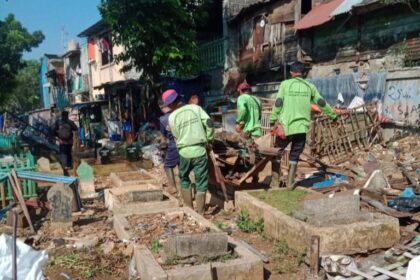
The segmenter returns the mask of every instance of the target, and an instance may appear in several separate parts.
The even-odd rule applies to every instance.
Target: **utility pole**
[[[65,25],[62,25],[61,28],[61,44],[60,42],[62,49],[63,47],[64,52],[66,50],[65,41],[65,36],[69,35],[68,34],[68,31],[67,33]]]

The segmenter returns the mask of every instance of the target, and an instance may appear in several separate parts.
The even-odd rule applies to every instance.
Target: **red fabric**
[[[95,44],[94,39],[89,39],[88,42],[88,57],[89,61],[95,61]]]
[[[333,1],[323,4],[320,5],[315,7],[299,21],[294,25],[294,29],[298,30],[311,28],[312,27],[317,26],[329,21],[332,17],[331,18],[331,14],[342,2],[343,4],[344,0],[333,0]]]

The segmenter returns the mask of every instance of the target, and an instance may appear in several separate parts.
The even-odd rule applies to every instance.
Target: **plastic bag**
[[[48,255],[45,250],[37,251],[23,242],[19,240],[16,241],[17,261],[17,279],[25,279],[38,280],[45,279],[42,272],[42,267],[47,263],[48,259]],[[7,280],[12,279],[12,236],[4,234],[0,236],[0,279]]]
[[[143,158],[146,159],[150,160],[153,162],[154,166],[158,166],[162,163],[163,159],[162,160],[161,152],[159,148],[159,144],[151,144],[153,145],[144,146],[142,149]]]
[[[420,256],[418,256],[414,258],[409,262],[407,271],[406,276],[406,280],[418,280],[420,275]]]

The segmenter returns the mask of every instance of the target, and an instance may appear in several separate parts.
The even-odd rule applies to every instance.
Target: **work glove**
[[[235,129],[235,130],[237,133],[241,133],[242,131],[242,125],[243,124],[240,123],[236,124]]]
[[[285,140],[286,138],[286,136],[282,125],[278,124],[280,125],[277,125],[276,133],[277,137],[278,137],[282,140]]]
[[[270,127],[270,134],[271,136],[275,136],[276,132],[276,126],[274,125]]]

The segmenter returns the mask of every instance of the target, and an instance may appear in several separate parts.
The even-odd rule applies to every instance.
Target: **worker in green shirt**
[[[276,141],[276,146],[283,151],[291,142],[291,149],[289,155],[289,170],[286,185],[289,190],[293,189],[298,160],[305,147],[306,135],[309,129],[311,118],[311,111],[310,107],[311,103],[317,104],[323,113],[334,121],[337,119],[337,115],[320,94],[314,85],[302,78],[302,74],[305,66],[301,62],[296,62],[291,65],[290,70],[292,78],[282,82],[277,95],[270,119],[271,130],[272,134],[277,134]],[[278,160],[277,164],[273,164],[272,173],[272,181],[279,186],[280,167],[280,163]]]
[[[195,200],[196,198],[197,213],[204,214],[205,197],[208,186],[208,178],[207,155],[206,146],[214,139],[214,132],[213,123],[209,116],[200,106],[193,104],[183,105],[177,92],[173,91],[166,99],[163,106],[167,106],[173,111],[169,117],[169,127],[171,132],[175,139],[177,148],[180,156],[179,167],[179,175],[181,183],[181,194],[185,204],[192,209],[192,189],[189,177],[190,172],[193,171],[195,176],[196,192]]]
[[[260,124],[261,116],[261,101],[256,97],[252,95],[251,88],[249,84],[245,81],[239,85],[237,90],[239,95],[237,102],[237,112],[236,125],[235,130],[239,133],[248,133],[252,137],[261,137],[261,122]]]

